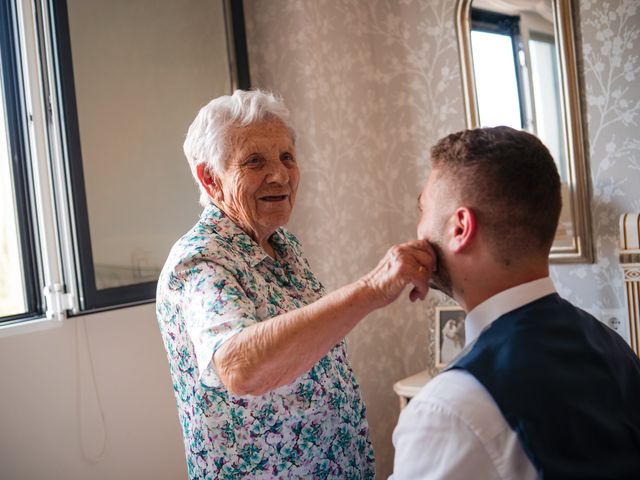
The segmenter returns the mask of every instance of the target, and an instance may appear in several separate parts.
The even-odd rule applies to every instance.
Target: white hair
[[[295,132],[287,121],[289,113],[281,98],[277,97],[270,93],[259,90],[245,91],[237,90],[231,95],[225,95],[212,100],[200,110],[189,128],[183,147],[184,152],[189,162],[192,174],[200,189],[200,205],[205,206],[212,202],[206,191],[197,179],[197,167],[204,162],[214,174],[221,172],[225,166],[225,158],[229,152],[225,151],[226,135],[230,126],[246,126],[253,123],[271,119],[277,119],[283,122],[290,132],[293,142],[295,142]]]

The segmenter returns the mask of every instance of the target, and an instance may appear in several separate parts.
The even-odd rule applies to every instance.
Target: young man
[[[558,296],[549,277],[548,257],[561,211],[560,181],[554,161],[546,148],[534,135],[504,127],[462,131],[440,140],[432,150],[432,171],[420,197],[421,217],[418,226],[418,238],[429,240],[439,260],[430,282],[456,300],[468,313],[465,323],[466,348],[450,367],[427,384],[402,413],[393,437],[396,452],[393,479],[537,479],[640,478],[640,360],[619,336],[585,312]]]

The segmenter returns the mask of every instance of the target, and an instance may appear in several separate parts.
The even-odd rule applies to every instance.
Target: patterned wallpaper
[[[640,211],[640,96],[640,3],[636,0],[619,0],[606,2],[584,0],[579,3],[582,57],[585,91],[592,192],[592,216],[596,263],[591,265],[555,266],[551,274],[561,294],[597,315],[602,309],[619,310],[626,306],[623,287],[623,278],[618,261],[619,217],[621,213]],[[629,340],[625,322],[625,329],[621,333]]]
[[[297,204],[289,228],[300,237],[315,272],[330,289],[354,280],[373,267],[391,244],[415,237],[418,193],[429,171],[428,149],[439,137],[465,126],[454,20],[454,0],[244,0],[252,84],[281,94],[292,112],[292,119],[299,132],[298,154],[302,175]],[[640,22],[636,1],[580,1],[580,8],[593,191],[594,227],[597,261],[594,265],[554,266],[552,275],[562,295],[592,310],[624,306],[621,275],[616,256],[617,218],[623,211],[640,210],[640,141],[637,134],[640,108],[639,65],[638,61]],[[429,335],[435,305],[449,302],[445,297],[433,292],[426,302],[414,306],[406,298],[368,317],[349,336],[350,355],[366,399],[380,478],[385,478],[392,471],[393,451],[390,438],[398,415],[398,401],[391,388],[394,382],[433,364]]]

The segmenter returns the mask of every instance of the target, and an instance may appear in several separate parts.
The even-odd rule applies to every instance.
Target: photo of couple
[[[436,308],[436,316],[435,327],[437,334],[435,350],[435,364],[438,369],[444,368],[447,365],[456,357],[460,354],[464,347],[465,341],[465,334],[464,327],[465,313],[460,307],[454,306],[441,306]]]

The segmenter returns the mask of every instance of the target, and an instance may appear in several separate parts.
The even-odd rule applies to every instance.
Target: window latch
[[[47,308],[46,313],[46,318],[54,320],[63,320],[66,316],[66,311],[73,309],[74,297],[72,293],[65,293],[63,284],[56,283],[54,284],[45,286],[43,290],[44,295]]]

